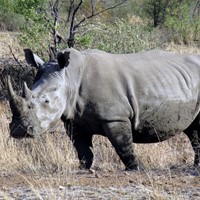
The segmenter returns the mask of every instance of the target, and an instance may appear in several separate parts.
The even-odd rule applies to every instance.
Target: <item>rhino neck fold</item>
[[[76,111],[76,107],[77,103],[79,100],[79,95],[80,87],[82,79],[83,69],[84,66],[83,61],[83,57],[80,55],[76,56],[77,52],[71,52],[70,57],[70,61],[69,65],[65,68],[65,81],[66,95],[65,93],[66,99],[66,105],[65,110],[63,115],[68,119],[73,119]],[[77,53],[80,54],[80,52]]]
[[[65,109],[63,115],[68,119],[73,119],[76,111],[76,105],[79,99],[79,95],[80,85],[82,77],[82,71],[81,67],[77,66],[76,67],[72,66],[70,66],[65,69],[65,79],[66,77],[65,86],[66,90],[65,94],[66,100],[65,99],[66,103]]]
[[[70,100],[69,102],[67,98],[67,102],[70,104],[65,107],[69,109],[66,109],[65,113],[67,113],[68,119],[74,119],[76,112],[79,112],[79,107],[83,105],[83,103],[80,97],[81,89],[81,85],[83,77],[84,71],[85,70],[87,66],[85,65],[86,63],[86,58],[84,54],[73,49],[71,49],[70,54],[69,64],[67,68],[66,66],[67,88],[70,84],[71,86],[71,91]]]

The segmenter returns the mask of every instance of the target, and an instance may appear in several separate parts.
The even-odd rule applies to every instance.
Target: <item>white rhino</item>
[[[138,164],[133,147],[133,143],[150,143],[163,141],[179,133],[183,132],[189,137],[195,153],[195,158],[194,163],[197,167],[199,163],[200,149],[199,139],[200,133],[200,56],[193,54],[186,54],[180,55],[162,51],[156,50],[132,54],[112,54],[97,50],[91,50],[79,51],[72,48],[63,51],[58,54],[57,61],[45,63],[29,49],[25,49],[25,55],[27,62],[37,68],[38,72],[35,79],[31,90],[29,90],[25,83],[23,97],[16,95],[9,79],[8,86],[10,97],[10,104],[13,115],[12,121],[10,125],[10,132],[11,136],[16,138],[29,137],[35,137],[48,131],[51,126],[60,118],[66,125],[69,121],[73,121],[73,132],[68,133],[77,151],[81,166],[87,169],[91,167],[93,161],[92,144],[92,135],[97,134],[105,136],[109,139],[126,168],[131,170],[136,169]]]

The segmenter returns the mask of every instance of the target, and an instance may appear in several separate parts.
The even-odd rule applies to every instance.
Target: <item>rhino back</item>
[[[199,103],[200,57],[196,55],[179,55],[155,50],[144,53],[130,54],[127,55],[109,54],[97,51],[84,53],[85,58],[83,74],[79,93],[80,97],[77,105],[79,117],[83,117],[90,120],[101,121],[114,121],[118,120],[122,121],[128,118],[132,121],[133,128],[140,134],[148,132],[148,134],[156,135],[159,131],[161,140],[163,140],[178,132],[182,131],[188,127],[195,118],[199,112]]]

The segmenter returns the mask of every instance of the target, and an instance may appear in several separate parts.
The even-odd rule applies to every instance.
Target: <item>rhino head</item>
[[[16,138],[31,137],[35,137],[39,135],[48,131],[53,125],[63,114],[66,109],[66,93],[67,93],[65,81],[65,74],[64,67],[68,61],[69,57],[69,53],[61,53],[59,57],[58,62],[51,62],[45,63],[29,49],[25,49],[25,56],[28,63],[31,64],[39,70],[36,76],[31,91],[24,82],[23,92],[22,96],[17,95],[12,86],[11,81],[9,76],[8,79],[8,86],[9,102],[11,110],[13,115],[12,120],[9,126],[10,130],[10,136]]]
[[[29,100],[31,96],[31,92],[26,85],[27,84],[24,84],[24,88],[23,90],[24,96],[22,97],[16,94],[14,90],[13,89],[11,82],[10,77],[8,77],[8,89],[10,98],[9,102],[11,110],[13,115],[12,117],[12,121],[9,125],[10,131],[10,135],[15,138],[30,137],[32,137],[34,131],[35,132],[42,132],[42,128],[38,125],[40,124],[33,110],[31,113],[31,105],[29,101]]]

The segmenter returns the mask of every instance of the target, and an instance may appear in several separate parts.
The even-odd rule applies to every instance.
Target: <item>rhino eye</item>
[[[31,105],[26,106],[29,108],[27,109],[32,109],[34,107]]]
[[[47,104],[49,104],[49,100],[46,99],[45,102]]]

